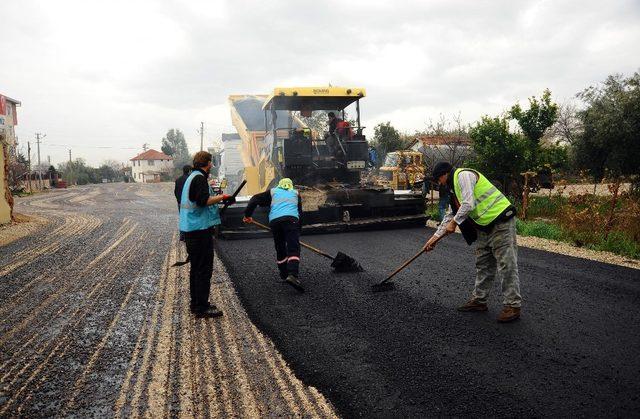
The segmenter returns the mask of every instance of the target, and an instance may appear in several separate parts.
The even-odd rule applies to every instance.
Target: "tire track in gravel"
[[[50,228],[5,247],[13,252],[0,255],[0,269],[8,273],[8,281],[0,281],[0,290],[5,291],[0,309],[0,416],[239,417],[336,417],[334,409],[324,397],[298,380],[270,341],[251,324],[220,261],[216,258],[211,298],[226,314],[221,319],[196,319],[190,314],[188,268],[170,268],[171,263],[185,258],[184,245],[179,242],[175,233],[169,238],[166,232],[175,230],[175,205],[168,185],[96,185],[96,189],[84,188],[19,200],[19,210],[48,218]]]
[[[34,319],[41,319],[40,323],[43,324],[47,321],[46,316],[40,316],[46,310],[50,311],[56,308],[56,302],[59,309],[55,312],[54,317],[60,316],[69,305],[66,300],[66,296],[72,293],[83,291],[85,287],[90,286],[88,282],[82,283],[67,280],[60,285],[39,304],[35,307],[31,308],[29,313],[18,325],[14,325],[11,329],[0,337],[0,346],[4,345],[8,340],[25,327],[34,325]],[[68,274],[74,274],[82,278],[86,273],[97,270],[93,266],[92,261],[83,262],[84,268],[79,271],[75,271],[75,265],[83,263],[76,259],[76,264],[72,264],[65,273]],[[108,272],[114,265],[111,263],[106,263],[104,267],[103,273]],[[130,252],[127,248],[123,247],[118,259]],[[56,277],[52,277],[47,280],[48,284],[64,278],[64,275],[62,278]],[[19,303],[16,300],[15,305],[11,307],[11,311],[17,311],[16,308]],[[117,239],[116,242],[120,246],[124,241]],[[111,252],[116,247],[110,246]],[[136,227],[135,225],[130,232],[134,231]],[[28,295],[24,298],[30,298]]]
[[[72,273],[82,277],[89,271],[88,262],[79,259],[66,270],[61,272],[59,276],[52,276],[45,281],[49,283],[65,281],[35,307],[31,308],[28,315],[10,328],[0,339],[0,346],[5,346],[10,339],[25,328],[29,327],[46,332],[50,319],[64,318],[71,319],[70,314],[64,312],[73,310],[72,303],[68,301],[68,295],[80,292],[91,291],[97,285],[88,281],[80,282],[63,280]],[[15,355],[2,364],[2,369],[5,370],[6,366],[13,361],[15,356],[24,356],[31,351],[36,351],[34,356],[45,349],[51,342],[44,338],[44,342],[34,345],[33,340],[42,336],[35,332],[25,343],[24,339],[29,334],[23,334],[19,337],[11,340],[11,344],[7,349]],[[129,251],[128,249],[123,249],[117,256],[117,261],[122,261]],[[2,384],[8,375],[16,368],[17,362],[0,380]],[[111,264],[103,267],[103,272],[108,273],[108,268],[116,265]],[[82,265],[85,267],[79,271],[75,270],[77,265]],[[17,312],[13,306],[11,311]],[[24,362],[24,358],[17,360]]]
[[[150,319],[140,331],[120,393],[114,406],[115,417],[167,417],[171,412],[199,417],[257,417],[274,415],[279,416],[336,417],[333,408],[315,389],[308,389],[294,376],[272,344],[265,339],[249,321],[240,304],[228,279],[214,283],[212,287],[212,299],[225,313],[224,318],[209,320],[192,318],[188,313],[188,281],[186,269],[168,268],[172,263],[182,258],[178,242],[174,239],[171,250],[163,265],[158,291],[154,300],[154,310]],[[220,262],[216,260],[217,273],[226,275]],[[177,394],[175,402],[169,399],[173,389]],[[180,409],[171,409],[174,402]]]
[[[62,357],[73,343],[71,336],[76,326],[84,320],[85,316],[91,312],[94,306],[93,303],[99,301],[100,297],[108,293],[116,283],[117,271],[115,271],[109,276],[95,284],[85,298],[84,303],[77,308],[70,314],[64,317],[74,320],[67,323],[59,335],[54,339],[48,342],[37,351],[31,362],[24,365],[23,367],[8,385],[10,386],[16,382],[18,378],[26,373],[29,366],[38,362],[22,385],[14,391],[0,411],[0,415],[4,415],[7,410],[14,404],[18,404],[18,414],[22,408],[30,399],[39,386],[45,381],[48,376],[45,367],[56,359]],[[112,265],[113,269],[127,263],[127,257],[125,256]],[[29,392],[22,401],[18,403],[19,397],[26,391]],[[35,356],[44,354],[48,353],[43,360],[38,360]],[[30,386],[36,379],[38,380],[34,386]]]
[[[79,216],[75,214],[64,217],[63,224],[46,233],[38,242],[47,244],[39,246],[35,249],[31,248],[27,248],[21,251],[14,253],[8,263],[0,269],[0,277],[4,277],[16,270],[39,262],[39,258],[44,255],[50,255],[60,250],[63,246],[67,246],[71,244],[63,241],[72,237],[82,237],[98,227],[102,223],[99,218],[92,216]]]

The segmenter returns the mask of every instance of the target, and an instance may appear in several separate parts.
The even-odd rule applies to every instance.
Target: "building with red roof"
[[[135,182],[157,182],[161,181],[162,175],[169,175],[172,173],[174,166],[172,157],[156,150],[149,149],[130,159],[132,166],[132,176]]]

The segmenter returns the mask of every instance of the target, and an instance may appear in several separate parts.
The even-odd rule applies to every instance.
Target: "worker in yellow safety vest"
[[[476,278],[471,299],[457,309],[463,312],[487,312],[487,301],[496,273],[501,275],[504,308],[496,319],[500,322],[509,322],[520,318],[521,304],[517,258],[515,207],[511,203],[486,177],[476,170],[463,168],[454,169],[448,162],[439,162],[433,167],[432,180],[449,189],[451,198],[450,209],[431,238],[424,245],[425,252],[433,250],[440,239],[454,232],[458,226],[469,245],[476,241]]]

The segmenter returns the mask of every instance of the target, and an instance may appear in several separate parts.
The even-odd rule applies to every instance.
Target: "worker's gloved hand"
[[[252,224],[253,222],[253,218],[251,217],[243,217],[243,222],[248,224]]]
[[[222,200],[224,204],[230,204],[228,205],[235,203],[236,201],[235,197],[231,196],[233,195],[224,194]]]

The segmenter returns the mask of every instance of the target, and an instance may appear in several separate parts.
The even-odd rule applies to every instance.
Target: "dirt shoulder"
[[[14,213],[14,221],[0,226],[0,246],[4,246],[14,241],[29,235],[45,226],[47,223],[47,219],[33,215],[27,215],[16,213]]]

